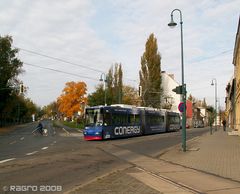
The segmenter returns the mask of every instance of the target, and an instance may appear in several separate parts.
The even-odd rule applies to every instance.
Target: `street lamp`
[[[215,84],[215,112],[216,110],[215,119],[215,131],[217,131],[217,101],[218,103],[217,98],[217,82],[216,78],[213,78],[212,81],[211,85],[214,86]]]
[[[103,84],[104,88],[104,100],[105,106],[107,106],[106,101],[106,82],[107,82],[106,78],[106,74],[104,73],[102,73],[100,77],[99,81],[103,81],[104,86]]]
[[[173,15],[174,11],[178,11],[180,15],[180,20],[181,38],[181,60],[182,78],[182,99],[183,105],[182,122],[182,148],[185,153],[186,149],[186,86],[184,82],[184,66],[183,49],[183,27],[182,14],[181,10],[177,9],[174,9],[171,13],[171,20],[168,26],[171,27],[171,28],[176,26],[177,24],[173,19]]]

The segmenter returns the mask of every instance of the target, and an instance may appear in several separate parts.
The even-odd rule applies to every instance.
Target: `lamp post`
[[[107,82],[106,78],[106,74],[104,73],[102,73],[100,77],[99,81],[103,81],[104,86],[103,84],[104,88],[104,102],[105,106],[107,106],[106,101],[106,80]]]
[[[217,108],[217,101],[218,103],[217,98],[217,82],[216,78],[213,78],[212,81],[211,85],[214,86],[215,84],[215,112],[216,110],[215,119],[215,131],[217,131],[217,111],[218,113]]]
[[[173,13],[176,11],[178,11],[180,15],[180,20],[181,38],[181,60],[182,78],[182,98],[183,106],[182,121],[182,148],[185,153],[186,149],[186,86],[184,82],[184,66],[183,49],[183,27],[182,14],[181,10],[177,9],[174,9],[171,13],[171,20],[169,24],[167,25],[170,27],[174,27],[178,24],[174,22],[173,17]]]

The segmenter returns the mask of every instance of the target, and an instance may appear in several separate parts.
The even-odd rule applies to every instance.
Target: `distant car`
[[[194,128],[203,128],[204,127],[204,123],[201,121],[196,121],[194,124]]]

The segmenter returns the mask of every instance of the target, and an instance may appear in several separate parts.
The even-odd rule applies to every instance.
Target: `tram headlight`
[[[95,132],[95,135],[100,135],[100,132]]]

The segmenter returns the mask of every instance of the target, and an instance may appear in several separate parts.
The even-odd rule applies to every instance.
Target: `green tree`
[[[117,63],[109,69],[108,73],[106,76],[106,101],[108,105],[119,103],[122,103],[123,95],[123,83],[122,79],[123,79],[122,65]],[[90,106],[103,105],[104,103],[104,98],[105,92],[103,88],[103,84],[98,84],[100,85],[97,85],[96,89],[92,94],[88,95],[88,105]]]
[[[43,111],[46,116],[48,117],[52,117],[54,118],[60,115],[60,111],[59,113],[58,108],[59,108],[57,102],[55,101],[53,102],[52,102],[48,105],[43,107]]]
[[[123,81],[122,78],[123,80],[123,75],[122,68],[121,64],[119,64],[118,73],[118,103],[121,104],[122,103],[123,93]]]
[[[130,86],[126,85],[124,85],[123,88],[123,98],[122,96],[123,100],[122,98],[123,103],[122,101],[123,104],[134,105],[138,106],[140,101],[140,99],[138,95],[138,90]]]
[[[153,32],[149,37],[145,45],[145,51],[142,56],[141,59],[141,69],[139,72],[140,80],[140,84],[142,87],[142,105],[145,106],[149,106],[159,108],[161,107],[161,98],[162,94],[161,83],[161,57],[158,51],[157,39],[155,38]]]
[[[216,110],[211,106],[207,106],[207,108],[206,108],[208,112],[208,119],[209,125],[212,129],[212,125],[213,125],[216,114]]]
[[[0,120],[1,122],[6,113],[6,110],[10,111],[9,115],[11,111],[8,106],[12,107],[12,105],[10,100],[12,100],[17,96],[17,92],[19,92],[15,90],[20,88],[19,87],[20,82],[17,77],[23,70],[22,69],[22,63],[17,57],[18,49],[12,48],[12,41],[13,43],[12,37],[8,36],[4,37],[0,36]]]
[[[96,89],[93,93],[88,95],[88,106],[91,106],[104,105],[104,97],[105,93],[103,92],[105,92],[103,88],[103,84],[99,84],[96,88]],[[107,101],[108,103],[110,99],[107,99]]]

